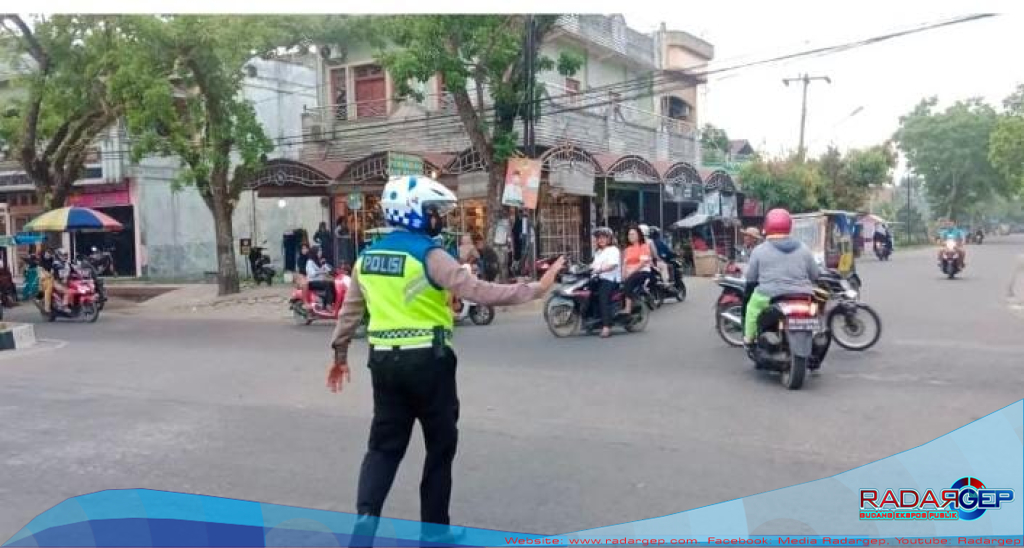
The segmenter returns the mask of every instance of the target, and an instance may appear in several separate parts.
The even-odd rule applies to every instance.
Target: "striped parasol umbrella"
[[[26,232],[92,232],[119,231],[124,228],[122,224],[107,215],[92,209],[81,207],[65,207],[42,214],[26,224],[22,230]]]

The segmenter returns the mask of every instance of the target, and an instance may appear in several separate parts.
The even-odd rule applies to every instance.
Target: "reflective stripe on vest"
[[[450,301],[449,292],[433,286],[426,275],[425,254],[436,246],[424,236],[405,232],[395,232],[378,241],[356,261],[357,279],[364,294],[370,318],[367,334],[368,344],[385,347],[419,346],[433,342],[435,326],[444,328],[446,342],[450,342],[453,333],[454,319],[449,306]]]

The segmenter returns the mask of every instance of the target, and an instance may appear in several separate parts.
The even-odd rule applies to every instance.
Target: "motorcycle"
[[[597,302],[591,303],[595,278],[591,276],[590,268],[583,265],[575,265],[561,274],[560,286],[546,301],[544,307],[544,318],[549,329],[555,337],[562,338],[577,334],[582,328],[588,335],[602,326]],[[638,295],[633,302],[633,311],[623,311],[626,295],[623,287],[620,283],[612,295],[613,315],[613,325],[622,326],[627,332],[639,332],[644,330],[648,324],[650,313],[654,306],[649,295]]]
[[[831,344],[832,337],[822,317],[829,297],[827,290],[818,287],[813,295],[785,295],[773,299],[769,307],[758,317],[755,343],[748,354],[757,369],[781,372],[781,383],[792,391],[802,387],[807,371],[819,370]],[[718,282],[723,288],[723,293],[716,303],[716,326],[720,335],[729,345],[743,346],[743,325],[745,280],[733,277],[722,277]]]
[[[939,265],[942,271],[949,279],[953,279],[960,271],[960,253],[957,247],[956,241],[952,239],[948,239],[944,242],[944,246],[940,253],[940,261]]]
[[[669,280],[664,279],[661,270],[656,268],[651,268],[651,275],[648,279],[646,286],[646,290],[652,295],[654,308],[660,308],[666,298],[674,298],[681,303],[685,301],[687,294],[687,289],[682,277],[682,262],[678,259],[672,259],[664,262],[666,262],[669,272]]]
[[[265,247],[253,246],[250,250],[248,257],[254,281],[258,285],[264,282],[270,287],[276,274],[269,256],[264,253]]]
[[[889,260],[892,251],[886,244],[882,242],[876,241],[874,244],[874,251],[876,256],[879,261],[885,261]]]
[[[824,323],[834,340],[843,348],[854,351],[863,351],[872,347],[879,341],[882,330],[880,317],[872,307],[859,301],[859,291],[851,280],[843,277],[836,269],[828,269],[819,276],[818,287],[827,298]],[[743,346],[744,297],[746,282],[743,278],[736,276],[727,276],[718,278],[717,283],[723,290],[715,304],[716,331],[728,345],[738,347]]]
[[[89,263],[93,268],[97,278],[102,275],[117,276],[113,258],[110,251],[99,251],[97,247],[93,246],[90,254],[87,259]]]
[[[58,302],[58,295],[54,291],[49,313],[45,309],[45,292],[39,291],[33,301],[44,318],[51,323],[59,317],[74,319],[79,319],[86,322],[93,323],[97,321],[100,314],[100,308],[97,302],[96,287],[94,281],[88,272],[82,272],[72,268],[66,286],[66,290],[62,296],[62,302]]]
[[[96,267],[92,260],[79,256],[77,260],[76,268],[81,272],[94,281],[96,293],[96,303],[99,310],[103,310],[108,299],[105,289],[105,284],[103,280],[99,275]]]
[[[980,245],[983,243],[985,235],[983,234],[985,233],[980,230],[973,235],[972,240],[973,243]]]
[[[305,276],[297,275],[294,283],[295,287],[289,302],[290,309],[297,324],[302,325],[309,325],[318,320],[337,320],[351,279],[344,271],[336,270],[333,281],[335,292],[334,302],[329,307],[325,305],[323,296],[318,292],[309,288],[308,281]]]

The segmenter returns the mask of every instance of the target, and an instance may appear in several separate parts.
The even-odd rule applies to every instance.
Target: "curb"
[[[13,350],[23,350],[31,348],[36,345],[36,338],[33,324],[23,323],[4,322],[2,331],[0,329],[0,351]]]

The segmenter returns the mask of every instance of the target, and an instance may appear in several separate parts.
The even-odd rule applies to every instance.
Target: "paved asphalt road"
[[[897,252],[890,263],[860,262],[866,299],[882,313],[885,331],[877,348],[859,355],[834,347],[822,374],[797,392],[786,392],[773,377],[754,371],[740,350],[726,347],[713,332],[711,310],[716,288],[706,280],[692,280],[690,300],[660,309],[643,334],[554,340],[537,315],[508,314],[489,327],[460,329],[462,422],[452,516],[461,525],[551,534],[664,515],[829,476],[920,445],[1024,397],[1024,323],[1006,310],[1007,287],[1024,240],[1018,235],[971,247],[964,279],[945,281],[935,267],[932,249]],[[39,337],[66,342],[63,347],[0,357],[0,537],[3,542],[39,513],[72,496],[112,488],[145,488],[179,491],[352,512],[356,480],[369,426],[371,399],[367,370],[356,367],[352,385],[341,396],[329,394],[322,384],[329,326],[299,327],[271,322],[225,322],[148,317],[128,312],[107,314],[95,325],[61,323],[37,326]],[[418,431],[384,512],[391,517],[417,519],[422,443]],[[359,343],[353,353],[362,364],[366,348]],[[36,319],[24,307],[11,316]]]

